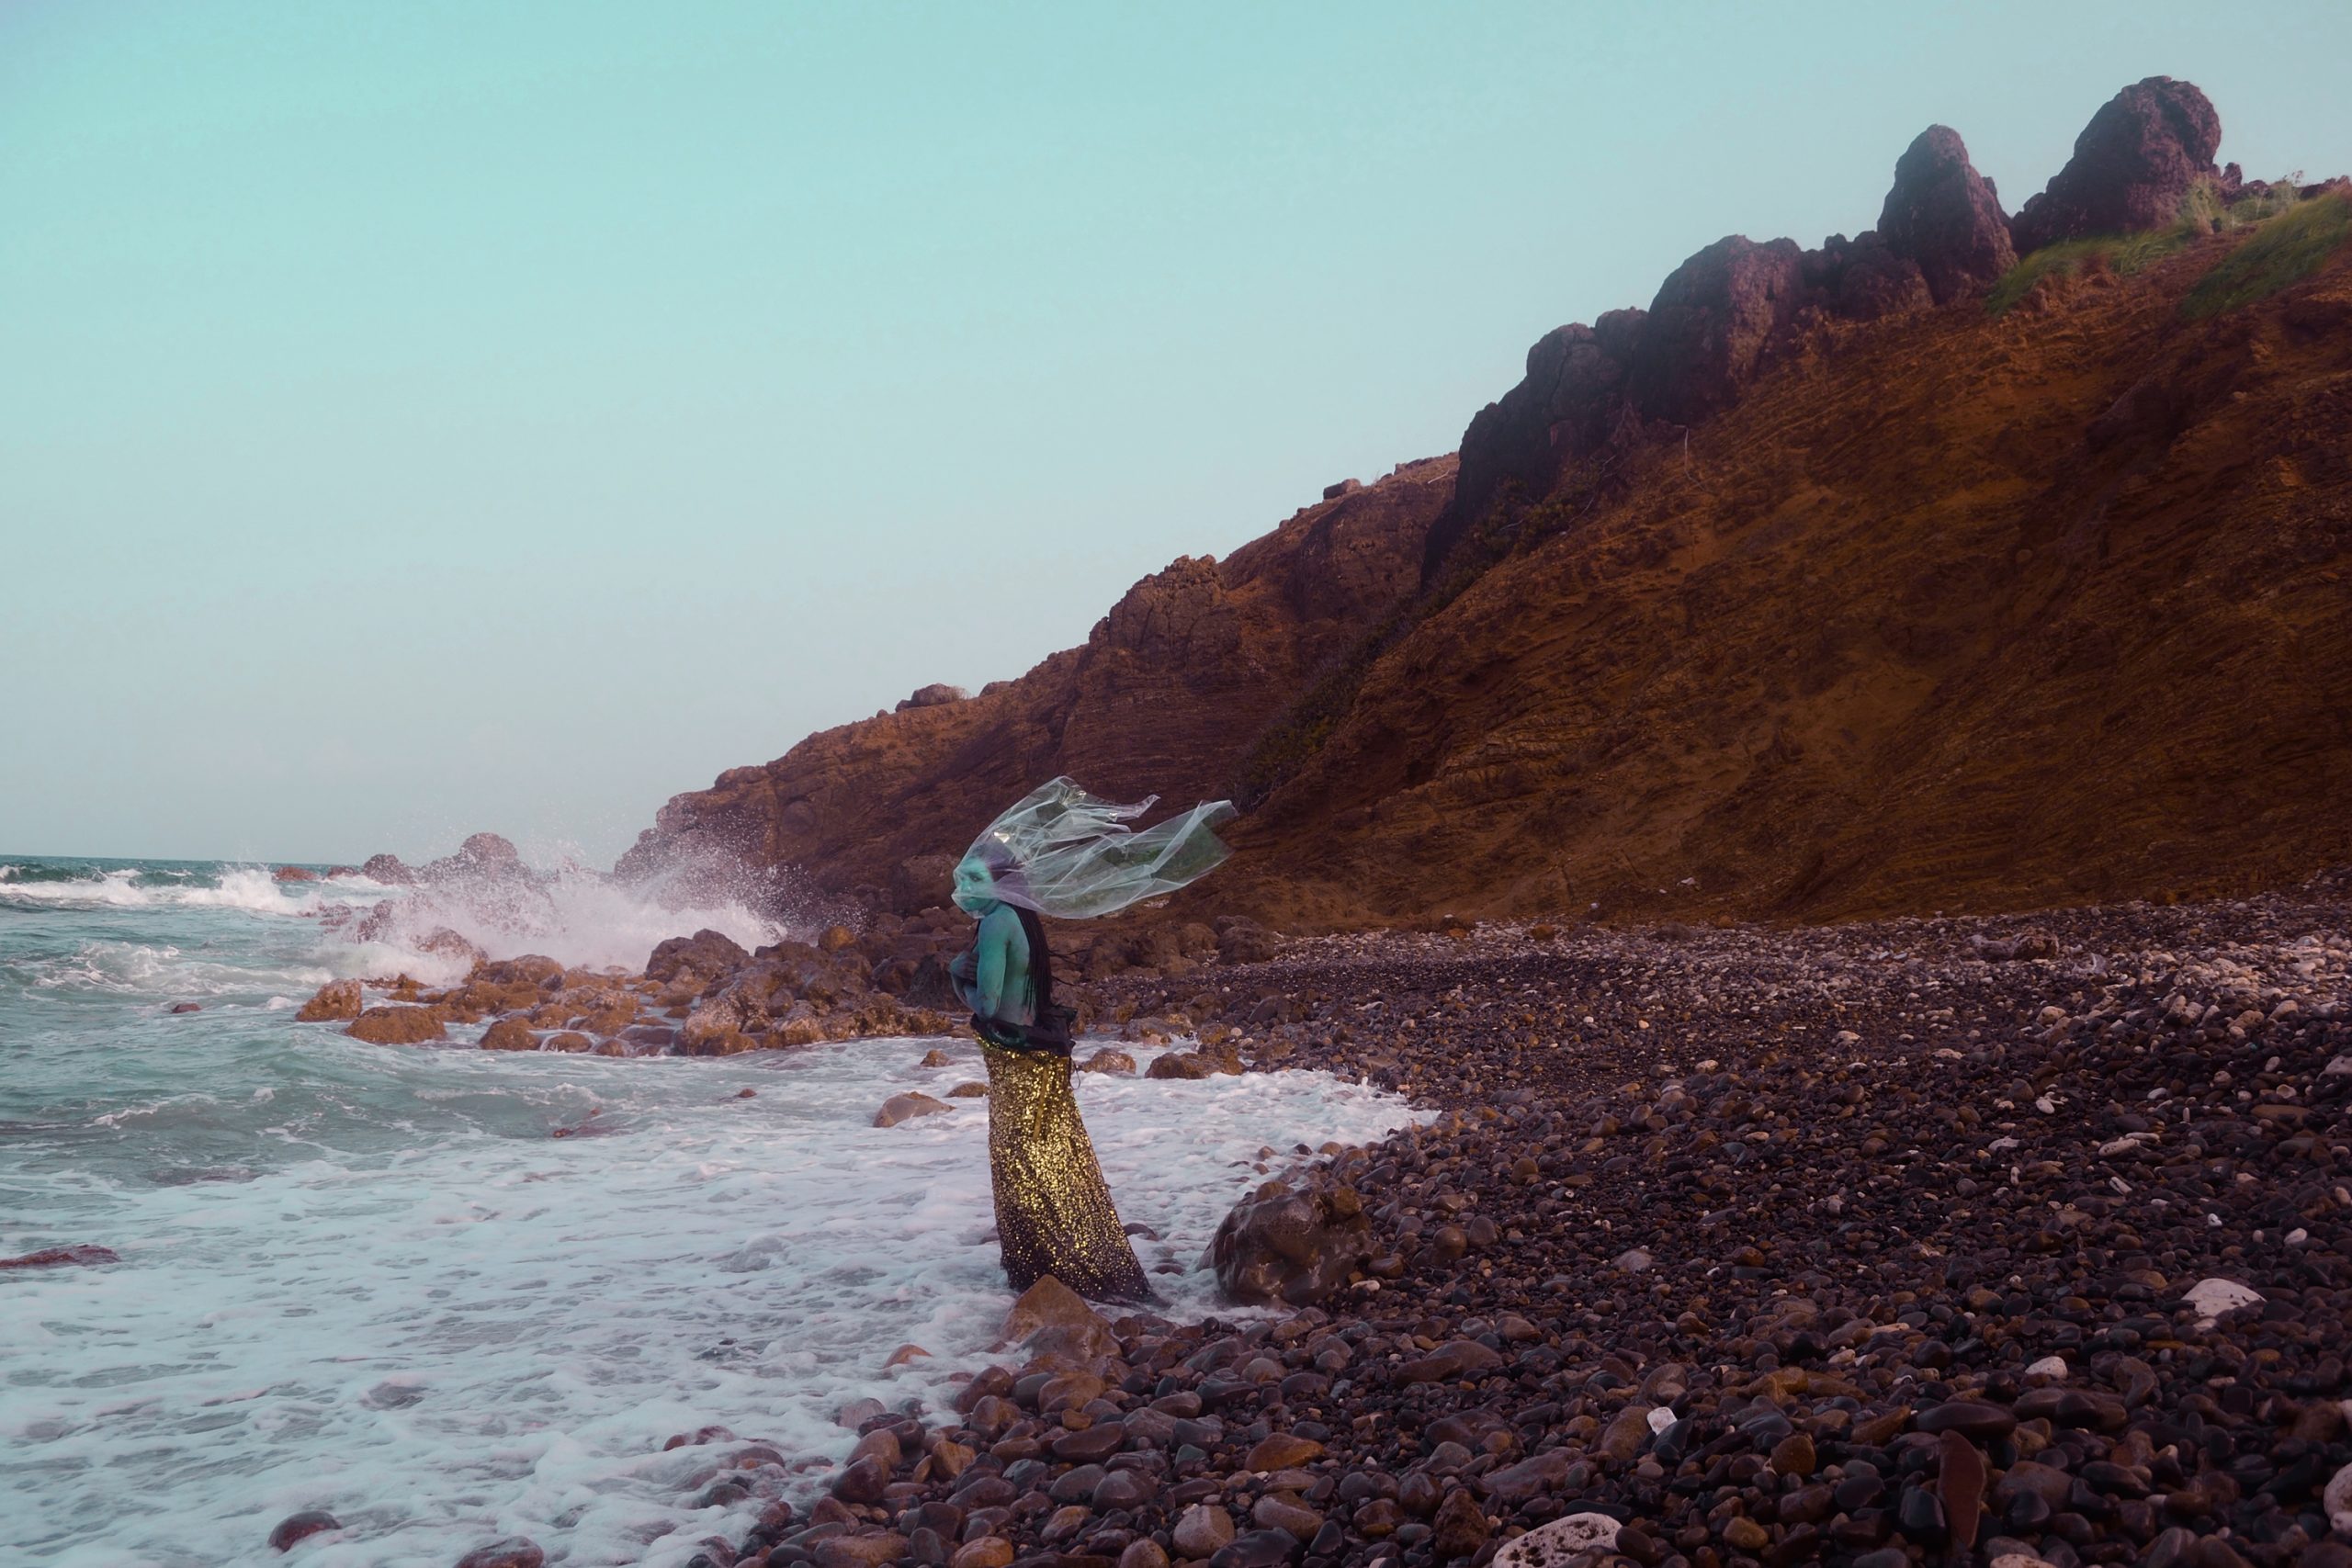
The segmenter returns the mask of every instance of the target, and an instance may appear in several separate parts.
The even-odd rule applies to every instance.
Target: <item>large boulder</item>
[[[300,1021],[344,1021],[356,1019],[364,1009],[363,985],[356,979],[338,979],[326,982],[296,1013]]]
[[[2042,192],[2028,200],[2011,223],[2015,248],[2021,255],[2062,240],[2163,228],[2176,220],[2194,183],[2221,177],[2212,159],[2222,134],[2218,116],[2207,96],[2193,85],[2158,74],[2127,86],[2098,111],[2075,141],[2074,155]]]
[[[1321,1300],[1341,1287],[1374,1251],[1372,1227],[1353,1190],[1337,1187],[1299,1193],[1276,1180],[1238,1204],[1227,1214],[1211,1241],[1210,1257],[1222,1288],[1235,1300],[1247,1303],[1282,1302],[1299,1306]]]
[[[447,1039],[443,1012],[437,1007],[424,1006],[380,1005],[364,1010],[343,1032],[368,1043],[382,1044],[413,1044]]]
[[[2014,265],[2017,254],[1994,184],[1973,168],[1962,138],[1950,128],[1934,124],[1922,132],[1899,158],[1876,231],[1891,253],[1917,264],[1936,303],[1942,304],[1998,278]]]
[[[690,937],[671,938],[658,944],[649,957],[644,971],[649,978],[664,983],[690,973],[706,980],[750,961],[751,954],[730,938],[714,930],[702,929]]]
[[[369,856],[359,870],[363,876],[382,884],[404,886],[413,884],[417,879],[417,873],[398,856],[390,853],[379,853]]]
[[[934,682],[919,688],[896,705],[896,711],[938,706],[967,700],[969,694],[966,689],[943,682]]]
[[[1787,326],[1804,297],[1804,255],[1793,241],[1781,238],[1760,244],[1733,234],[1696,253],[1665,280],[1642,327],[1626,381],[1630,397],[1642,414],[1690,425],[1732,404],[1758,371],[1776,335]]]

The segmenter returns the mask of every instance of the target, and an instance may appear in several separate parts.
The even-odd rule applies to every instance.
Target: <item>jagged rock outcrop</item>
[[[1758,243],[1734,234],[1701,250],[1667,277],[1643,324],[1627,379],[1629,395],[1643,414],[1679,424],[1693,424],[1730,405],[1760,366],[1770,340],[1788,325],[1803,299],[1804,254],[1793,241],[1782,239]]]
[[[2072,158],[2041,193],[2028,200],[2011,224],[2016,251],[2022,255],[2058,241],[2161,228],[2176,221],[2193,185],[2201,179],[2220,180],[2213,160],[2222,134],[2218,114],[2205,95],[2193,85],[2158,74],[2126,87],[2098,111],[2077,139]]]
[[[1540,502],[1580,463],[1636,431],[1645,419],[1693,425],[1732,406],[1755,378],[1802,344],[1801,322],[1827,314],[1853,321],[1875,321],[1947,303],[1999,277],[2016,260],[1994,186],[1974,170],[1957,132],[1933,125],[1899,158],[1877,231],[1830,238],[1816,251],[1802,251],[1788,239],[1758,243],[1734,234],[1693,254],[1665,280],[1649,309],[1608,311],[1594,325],[1572,324],[1550,332],[1529,350],[1523,380],[1474,417],[1462,440],[1460,478],[1453,502],[1429,534],[1423,581],[1434,581],[1461,541],[1510,499]]]
[[[1427,528],[1451,497],[1456,466],[1451,457],[1405,464],[1385,479],[1307,508],[1226,559],[1185,558],[1136,583],[1096,626],[1085,646],[1052,656],[1023,676],[958,701],[917,705],[813,735],[776,761],[724,773],[710,789],[676,796],[616,869],[626,877],[716,861],[795,866],[820,894],[852,897],[871,906],[911,911],[942,903],[956,857],[998,809],[1045,779],[1066,772],[1101,794],[1129,798],[1157,792],[1171,806],[1232,794],[1235,766],[1263,729],[1310,681],[1414,592]]]
[[[1523,380],[1475,416],[1464,435],[1455,495],[1445,517],[1429,535],[1425,576],[1449,555],[1466,527],[1486,515],[1506,492],[1538,500],[1551,491],[1569,466],[1601,446],[1613,417],[1623,407],[1623,386],[1645,311],[1623,310],[1606,313],[1593,325],[1575,323],[1554,330],[1529,349]]]
[[[1936,124],[1921,133],[1897,162],[1893,184],[1883,209],[1877,231],[1894,255],[1916,262],[1935,302],[1941,304],[1998,279],[2018,258],[1995,186],[1971,165],[1962,138],[1951,129]]]

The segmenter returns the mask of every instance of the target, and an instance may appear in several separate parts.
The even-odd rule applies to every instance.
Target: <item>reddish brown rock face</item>
[[[1877,230],[1811,251],[1731,236],[1691,257],[1641,310],[1546,334],[1520,382],[1471,423],[1459,468],[1425,462],[1306,510],[1222,563],[1185,558],[1134,587],[1082,646],[979,695],[842,727],[671,803],[620,868],[627,874],[709,861],[798,869],[822,892],[909,911],[941,903],[955,857],[1001,805],[1060,772],[1105,795],[1245,798],[1233,863],[1170,908],[1171,924],[1232,913],[1297,925],[1459,915],[1826,919],[2246,892],[2352,858],[2342,799],[2352,748],[2339,713],[2352,671],[2345,599],[2352,412],[2344,396],[2352,274],[2341,256],[2303,283],[2206,321],[2183,319],[2182,299],[2242,238],[2199,237],[2136,275],[2054,277],[1998,320],[1966,300],[2007,265],[1997,197],[1950,130],[1932,127],[1903,154]],[[2170,222],[2219,143],[2218,118],[2194,86],[2150,77],[2098,111],[2065,170],[2013,225],[2019,250],[2058,236]],[[1095,941],[1075,974],[1143,964],[1177,976],[1206,955]],[[910,953],[883,965],[910,1000],[948,1006],[933,959]],[[1263,737],[1292,748],[1280,766],[1236,775]],[[1153,1076],[1214,1068],[1191,1055],[1160,1058]]]
[[[2212,160],[2222,137],[2219,116],[2203,93],[2191,84],[2154,75],[2126,88],[2098,111],[2075,142],[2074,156],[2042,193],[2029,199],[2012,224],[2016,249],[2020,255],[2062,240],[2162,228],[2175,220],[2194,181],[2220,176]]]
[[[1344,653],[1416,587],[1424,535],[1451,495],[1454,464],[1448,458],[1407,465],[1390,477],[1308,508],[1223,561],[1186,558],[1133,587],[1082,647],[1051,657],[1026,675],[966,700],[929,704],[814,735],[772,764],[729,771],[708,790],[675,797],[617,869],[624,874],[711,862],[795,866],[822,891],[910,911],[944,903],[954,861],[998,809],[1043,780],[1066,772],[1097,793],[1127,799],[1156,792],[1172,806],[1230,794],[1235,765],[1263,728],[1327,662]]]

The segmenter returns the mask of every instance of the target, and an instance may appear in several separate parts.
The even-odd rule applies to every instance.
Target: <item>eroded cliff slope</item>
[[[2252,183],[2213,164],[2221,121],[2196,87],[2158,76],[2126,88],[2094,116],[2064,168],[2013,219],[1951,130],[1931,127],[1902,155],[1876,230],[1813,249],[1731,236],[1690,259],[1650,305],[1550,333],[1530,351],[1526,379],[1472,420],[1458,464],[1438,459],[1305,512],[1224,563],[1183,560],[1133,589],[1086,643],[988,693],[845,726],[668,805],[623,870],[724,855],[796,866],[823,890],[910,909],[936,901],[949,859],[1001,804],[1057,772],[1107,793],[1241,798],[1236,862],[1177,910],[1236,909],[1295,924],[1522,912],[1815,919],[2231,891],[2295,880],[2352,852],[2352,191]]]

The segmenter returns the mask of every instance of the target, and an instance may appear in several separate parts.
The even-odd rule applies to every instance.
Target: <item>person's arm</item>
[[[1007,968],[1008,948],[1007,925],[1018,930],[1017,919],[1000,908],[981,922],[976,940],[978,957],[975,990],[976,1012],[984,1017],[999,1017]]]

